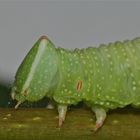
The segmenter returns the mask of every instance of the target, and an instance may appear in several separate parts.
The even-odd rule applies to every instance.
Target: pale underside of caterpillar
[[[41,99],[46,96],[53,100],[57,103],[58,107],[59,119],[59,125],[60,127],[65,119],[65,117],[68,105],[75,104],[81,101],[85,103],[95,112],[96,118],[96,125],[95,130],[101,127],[106,117],[106,113],[109,109],[113,109],[119,107],[123,107],[130,104],[139,108],[140,104],[140,37],[130,41],[128,40],[121,42],[117,41],[117,42],[106,45],[103,44],[98,47],[99,48],[91,47],[83,49],[67,50],[62,48],[55,48],[52,42],[46,37],[42,36],[36,43],[29,52],[26,56],[19,68],[16,74],[15,81],[13,85],[12,92],[12,98],[17,100],[18,102],[15,108],[17,108],[20,104],[26,100],[31,101],[36,101]]]

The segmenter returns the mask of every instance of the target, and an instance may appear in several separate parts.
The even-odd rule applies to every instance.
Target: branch
[[[80,140],[91,140],[95,139],[100,140],[108,139],[106,140],[117,139],[140,139],[140,111],[129,108],[122,109],[113,111],[109,113],[108,112],[108,117],[103,127],[96,133],[95,134],[92,130],[94,129],[95,123],[95,116],[92,112],[87,109],[84,108],[80,109],[73,109],[69,111],[68,111],[65,123],[64,124],[61,129],[57,128],[58,119],[57,116],[57,111],[55,110],[39,109],[35,108],[30,109],[26,108],[19,108],[18,110],[1,108],[0,111],[1,112],[0,119],[0,139],[3,140],[20,140],[24,139],[29,140],[74,140],[72,139]]]

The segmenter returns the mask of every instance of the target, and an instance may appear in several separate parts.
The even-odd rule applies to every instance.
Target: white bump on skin
[[[110,98],[114,99],[116,98],[112,97]]]
[[[96,66],[100,66],[99,65],[96,61]]]
[[[121,79],[119,77],[118,79],[119,83]]]
[[[134,81],[131,83],[134,85],[137,83]]]
[[[134,78],[134,74],[133,73],[130,74],[132,78],[133,76]]]
[[[110,65],[113,65],[113,62],[111,60]]]
[[[107,48],[104,49],[106,53],[107,51],[108,53],[108,49]]]
[[[69,90],[65,89],[63,90],[66,92]]]
[[[85,92],[83,92],[83,95],[85,95]]]
[[[95,100],[95,104],[98,104],[97,100],[96,102]]]
[[[46,68],[45,73],[48,73],[48,70]]]
[[[100,97],[100,94],[96,95],[99,97]]]
[[[92,53],[95,54],[94,50]]]
[[[97,84],[97,87],[99,87],[99,84]]]
[[[81,59],[85,58],[81,55],[81,57],[80,55]]]
[[[112,56],[109,54],[106,56],[109,58]]]
[[[133,88],[134,92],[136,89],[135,85]]]
[[[117,56],[118,60],[120,57],[118,54]]]
[[[86,61],[83,61],[83,64],[86,64]]]
[[[62,50],[59,51],[62,53],[64,53],[64,51]]]
[[[130,67],[130,64],[127,64],[128,67]]]
[[[132,52],[135,53],[135,49],[132,49]]]
[[[126,56],[126,53],[123,53],[124,56]]]
[[[91,81],[90,77],[89,80],[90,81]],[[89,84],[90,84],[90,83],[89,82]]]
[[[71,103],[69,99],[68,102],[69,105]]]
[[[87,92],[90,92],[90,89],[88,87]]]
[[[62,86],[62,87],[66,87],[64,83]]]
[[[97,59],[96,55],[95,57],[94,57],[96,61]]]
[[[90,69],[92,66],[92,64],[89,64]]]
[[[117,51],[115,51],[115,54],[117,54]]]
[[[123,104],[123,102],[121,101],[118,103]]]
[[[100,105],[103,105],[104,103],[105,102],[100,102]]]
[[[88,74],[88,72],[89,71],[85,70],[85,73]]]
[[[106,98],[109,99],[109,96],[107,94]]]
[[[103,76],[102,79],[103,80],[106,78]]]
[[[93,74],[93,72],[94,71],[90,70],[90,73]]]
[[[108,103],[107,101],[106,105],[110,105],[109,101]]]

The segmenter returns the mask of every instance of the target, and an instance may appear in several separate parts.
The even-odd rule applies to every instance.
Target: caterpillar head
[[[57,75],[58,69],[57,60],[57,55],[56,50],[53,44],[46,36],[42,36],[35,44],[26,56],[25,58],[18,69],[17,73],[16,74],[15,79],[12,90],[11,94],[12,98],[17,100],[18,102],[15,107],[16,109],[19,105],[20,104],[26,100],[31,101],[37,101],[41,99],[45,96],[52,96],[51,94],[53,89],[54,89],[57,84],[57,79],[58,73]]]

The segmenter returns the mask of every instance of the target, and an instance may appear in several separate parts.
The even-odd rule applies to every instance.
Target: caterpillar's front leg
[[[100,128],[101,128],[103,124],[105,119],[106,119],[106,112],[103,108],[99,107],[92,107],[92,111],[95,113],[96,117],[96,125],[94,131],[96,131]]]
[[[55,104],[54,103],[51,99],[49,102],[48,100],[48,103],[46,107],[46,109],[47,109],[51,110],[55,108]]]
[[[67,105],[58,105],[58,109],[59,117],[59,121],[58,125],[60,128],[65,120],[67,109]]]

